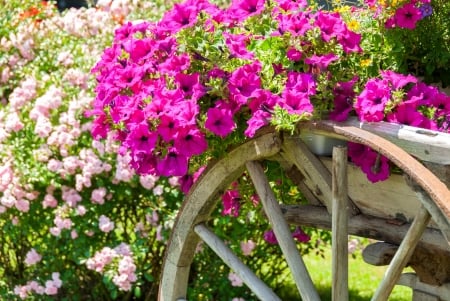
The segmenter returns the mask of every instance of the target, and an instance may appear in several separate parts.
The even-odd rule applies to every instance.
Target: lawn
[[[359,253],[355,258],[349,256],[349,300],[354,301],[369,301],[381,280],[387,267],[377,267],[366,264],[362,259],[362,257]],[[326,250],[323,258],[314,254],[310,254],[304,257],[304,261],[319,292],[322,301],[326,301],[331,300],[331,250]],[[412,289],[401,286],[396,286],[393,291],[389,299],[391,301],[407,301],[412,299]],[[277,292],[283,300],[299,300],[300,298],[294,284],[292,283],[284,287],[282,292]]]

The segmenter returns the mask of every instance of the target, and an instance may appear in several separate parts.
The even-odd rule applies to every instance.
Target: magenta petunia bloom
[[[357,79],[356,77],[350,81],[346,82],[340,82],[335,86],[333,90],[334,100],[334,108],[332,112],[330,112],[329,119],[340,122],[347,120],[349,114],[353,109],[353,102],[355,98],[356,94],[354,90],[354,86]]]
[[[387,121],[401,124],[423,128],[435,130],[437,129],[437,125],[421,113],[419,112],[417,107],[418,103],[416,102],[403,102],[395,108],[394,112],[391,113],[386,116]]]
[[[296,49],[292,47],[287,50],[286,55],[288,59],[294,62],[300,61],[302,57],[302,53]]]
[[[180,124],[180,120],[175,116],[169,115],[170,114],[165,114],[161,116],[160,116],[158,128],[157,129],[158,133],[162,138],[165,142],[169,142],[175,139],[181,126]]]
[[[344,52],[348,54],[351,53],[358,53],[362,52],[362,49],[360,45],[361,39],[362,38],[361,34],[357,33],[354,32],[346,29],[342,34],[337,37],[339,42],[343,48]]]
[[[184,176],[188,171],[188,159],[186,156],[182,155],[174,148],[169,148],[167,155],[163,158],[158,159],[156,165],[156,170],[158,173],[158,175],[170,177],[171,176]]]
[[[266,242],[273,245],[278,244],[278,241],[273,230],[269,230],[264,232],[263,237]]]
[[[388,81],[386,80],[374,79],[370,79],[366,84],[364,89],[361,93],[357,98],[355,105],[355,109],[361,121],[376,122],[383,120],[384,116],[384,111],[387,104],[391,97],[391,93]]]
[[[306,32],[312,29],[313,27],[310,22],[309,14],[302,11],[300,11],[294,14],[281,14],[277,16],[279,23],[279,27],[278,29],[280,33],[288,32],[295,36],[305,36]]]
[[[370,182],[374,183],[388,179],[390,174],[390,170],[389,161],[386,157],[381,155],[374,151],[369,148],[368,147],[365,153],[364,159],[361,165],[361,170],[366,174],[367,178]]]
[[[383,79],[385,79],[389,81],[395,90],[400,89],[404,87],[409,84],[414,84],[418,82],[418,80],[415,76],[411,75],[406,75],[402,74],[389,70],[385,71],[380,72]]]
[[[158,71],[162,74],[166,74],[171,76],[175,76],[181,72],[185,71],[186,70],[190,67],[190,58],[187,54],[183,53],[184,54],[176,55],[171,55],[162,63],[158,65]]]
[[[247,122],[248,127],[247,128],[244,132],[245,136],[251,138],[255,135],[256,131],[264,126],[268,125],[270,123],[271,113],[268,112],[263,110],[259,110],[255,111]]]
[[[237,58],[244,59],[252,59],[254,58],[254,54],[252,52],[248,51],[246,46],[249,43],[250,37],[244,34],[233,34],[226,32],[223,33],[223,34],[225,38],[225,42],[232,56]]]
[[[167,30],[171,33],[176,33],[184,28],[193,26],[197,20],[199,8],[196,3],[196,0],[189,0],[182,3],[176,3],[171,10],[164,14],[163,19],[159,22],[159,26]]]
[[[152,174],[152,175],[156,174],[156,157],[152,154],[145,153],[139,152],[141,153],[136,153],[131,156],[130,162],[129,162],[131,167],[135,170],[137,174],[143,175],[148,174]]]
[[[374,183],[380,181],[386,180],[389,176],[390,172],[389,164],[389,160],[384,156],[380,155],[367,146],[358,143],[348,142],[348,154],[352,162],[356,165],[360,167],[362,171],[366,174],[368,180]]]
[[[302,73],[291,71],[288,74],[288,76],[285,87],[285,91],[292,91],[292,92],[310,95],[314,95],[316,92],[316,82],[313,75],[310,73]],[[284,95],[285,92],[283,92],[283,97]]]
[[[178,150],[180,154],[190,157],[194,155],[199,155],[206,151],[208,145],[205,136],[202,132],[196,128],[190,127],[192,128],[183,128],[179,130],[174,143],[174,147]]]
[[[309,242],[310,240],[311,239],[309,235],[304,232],[301,228],[302,227],[296,227],[293,233],[292,232],[292,237],[296,239],[298,242],[305,243]]]
[[[422,82],[419,82],[411,88],[408,92],[407,95],[407,99],[411,99],[415,97],[420,99],[419,101],[419,105],[423,105],[427,106],[431,105],[438,96],[440,93],[438,88],[433,86],[428,85]]]
[[[283,93],[284,98],[280,101],[279,105],[284,109],[285,109],[291,114],[295,114],[302,115],[306,113],[311,113],[315,110],[310,100],[308,95],[304,93],[296,93],[293,91],[287,91],[287,93]]]
[[[406,3],[401,7],[396,10],[394,17],[396,25],[401,28],[412,29],[410,30],[415,29],[416,25],[416,24],[422,17],[421,11],[412,3]]]
[[[242,22],[248,18],[254,15],[261,13],[265,6],[265,0],[233,0],[228,10],[229,16],[238,22]]]
[[[332,53],[328,53],[330,54],[322,55],[313,55],[310,57],[305,59],[305,63],[313,67],[317,67],[321,70],[326,70],[328,67],[328,65],[335,61],[339,59],[339,57]]]
[[[246,104],[249,98],[256,96],[257,91],[261,89],[261,80],[258,74],[260,70],[260,66],[255,63],[251,64],[245,65],[235,70],[231,75],[228,82],[228,87],[230,95],[233,101],[237,102],[238,105],[242,105]]]
[[[236,217],[239,216],[240,202],[241,198],[240,194],[238,190],[227,190],[222,196],[222,202],[223,206],[222,215],[228,215]]]
[[[182,91],[182,95],[183,95],[185,99],[191,99],[196,101],[202,97],[206,92],[205,88],[200,82],[200,75],[198,72],[191,74],[179,73],[175,75],[175,82],[178,88]]]
[[[144,153],[148,154],[152,153],[156,145],[158,137],[157,133],[149,131],[147,123],[143,122],[144,123],[135,124],[134,126],[130,126],[129,131],[124,142],[124,146],[126,146],[130,149],[133,154],[140,153]]]
[[[207,118],[205,124],[205,128],[217,135],[221,137],[225,137],[233,131],[236,127],[231,111],[226,109],[210,108],[207,112]]]
[[[346,27],[344,21],[340,17],[339,13],[333,13],[322,11],[318,11],[316,15],[316,19],[315,20],[314,25],[320,28],[321,32],[321,37],[325,42],[329,42],[333,38],[338,38],[346,31]]]
[[[299,11],[304,8],[305,8],[309,5],[308,4],[307,0],[276,0],[274,1],[278,3],[278,7],[285,11]]]

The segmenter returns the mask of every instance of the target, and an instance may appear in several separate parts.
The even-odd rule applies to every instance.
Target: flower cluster
[[[130,163],[138,173],[168,176],[188,176],[190,158],[206,153],[210,139],[224,139],[243,128],[242,121],[247,123],[243,131],[247,137],[252,137],[259,128],[270,123],[276,108],[302,119],[310,118],[314,114],[315,104],[319,107],[328,105],[323,100],[330,86],[338,79],[350,77],[351,69],[345,75],[339,65],[351,63],[352,58],[361,51],[360,44],[361,35],[350,30],[339,14],[331,12],[310,10],[305,2],[276,1],[271,5],[268,1],[234,1],[228,9],[222,9],[206,1],[187,1],[177,4],[156,23],[127,24],[117,31],[112,47],[106,49],[102,58],[93,70],[97,75],[96,100],[91,114],[95,116],[93,131],[94,137],[105,137],[109,131],[114,130],[124,152],[130,152]],[[333,68],[341,69],[339,78],[334,77]]]
[[[96,98],[91,115],[95,116],[92,134],[98,138],[106,137],[107,133],[113,131],[117,140],[121,143],[121,152],[130,154],[130,164],[138,173],[183,177],[183,181],[192,183],[191,174],[201,165],[194,160],[199,156],[214,156],[218,149],[226,149],[227,145],[254,135],[257,130],[271,123],[281,128],[292,128],[288,123],[314,118],[320,118],[329,112],[329,118],[340,121],[355,113],[362,121],[378,121],[385,120],[445,130],[449,113],[446,109],[438,108],[441,104],[419,101],[421,92],[434,88],[418,83],[417,79],[376,68],[372,76],[361,66],[365,56],[371,56],[362,48],[368,33],[361,30],[351,30],[351,18],[369,13],[371,18],[381,14],[379,2],[367,1],[368,8],[353,8],[349,14],[315,9],[305,1],[276,0],[271,2],[260,0],[245,1],[234,0],[228,8],[222,9],[206,1],[187,1],[173,6],[159,22],[128,23],[116,31],[113,45],[105,50],[102,58],[92,70],[97,75]],[[394,22],[398,27],[411,28],[420,19],[428,15],[419,13],[430,3],[425,0],[405,2],[393,11],[388,23]],[[422,114],[420,108],[424,106],[433,111],[434,116]],[[231,203],[236,197],[226,196],[227,208],[237,208]],[[417,85],[407,94],[400,93],[413,84]],[[448,102],[446,95],[440,94],[440,103]],[[405,120],[406,115],[420,118]],[[380,19],[389,17],[384,13]]]
[[[129,246],[123,243],[113,249],[106,247],[95,253],[93,257],[87,259],[86,264],[87,268],[97,272],[106,274],[111,277],[113,282],[120,290],[129,291],[132,287],[133,282],[137,281],[136,270],[136,266],[134,263],[132,253]]]

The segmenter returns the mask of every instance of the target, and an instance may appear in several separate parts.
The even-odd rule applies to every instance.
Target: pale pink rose
[[[0,191],[3,192],[4,192],[13,179],[13,172],[10,164],[6,164],[2,166],[0,166]]]
[[[10,78],[12,74],[11,70],[7,65],[2,71],[0,77],[0,82],[2,83],[6,83]]]
[[[67,218],[61,218],[60,216],[56,216],[54,219],[54,225],[60,229],[69,229],[72,227],[72,223],[71,219]]]
[[[159,196],[163,194],[164,190],[163,191],[163,186],[161,185],[157,185],[153,190],[153,194],[157,196]]]
[[[125,243],[122,243],[120,244],[114,248],[114,251],[118,254],[125,256],[131,256],[132,254],[131,249],[129,245]]]
[[[28,296],[28,287],[26,286],[15,286],[14,289],[14,294],[18,296],[23,300],[27,298]]]
[[[24,212],[28,212],[30,208],[30,204],[28,200],[22,199],[20,199],[16,201],[15,206],[19,211]]]
[[[76,239],[78,236],[78,234],[76,230],[72,230],[71,233],[71,237],[72,239]]]
[[[20,119],[19,114],[18,116],[17,112],[11,112],[11,113],[7,115],[5,122],[5,129],[9,132],[17,132],[23,129],[24,125]]]
[[[151,175],[141,175],[139,178],[140,184],[145,188],[150,190],[151,189],[155,186],[156,181],[158,180],[158,177]]]
[[[83,216],[87,211],[85,207],[83,205],[79,205],[76,207],[76,211],[79,216]]]
[[[232,272],[230,272],[228,276],[228,278],[230,281],[232,286],[237,287],[241,287],[243,284],[243,282],[240,277],[236,274]]]
[[[5,213],[7,209],[5,206],[0,205],[0,214]]]
[[[51,171],[53,172],[57,172],[62,169],[63,165],[62,162],[55,159],[50,159],[47,164],[47,168]]]
[[[91,201],[94,203],[101,204],[99,205],[104,204],[106,193],[107,195],[107,191],[106,188],[102,187],[101,188],[95,189],[92,191],[91,196]]]
[[[244,241],[240,242],[240,245],[243,255],[246,256],[250,255],[256,246],[256,243],[251,240],[249,240],[245,242]]]
[[[77,203],[81,201],[83,199],[82,198],[78,192],[75,189],[67,187],[68,186],[63,186],[62,189],[62,199],[71,207],[76,207]]]
[[[11,195],[10,191],[7,192],[9,193],[5,193],[0,199],[0,203],[5,206],[5,207],[10,208],[14,206],[16,201],[15,197]]]
[[[75,156],[70,156],[65,158],[64,158],[62,162],[63,162],[63,168],[70,174],[74,174],[79,166],[80,166],[80,160]]]
[[[114,228],[114,222],[113,222],[107,217],[105,215],[101,215],[99,219],[99,229],[103,232],[107,233],[113,230]]]
[[[45,138],[49,136],[53,129],[53,127],[49,119],[45,117],[41,116],[39,116],[36,121],[35,130],[34,128],[34,133],[41,138]]]
[[[62,282],[60,278],[60,273],[58,272],[53,272],[52,275],[53,285],[57,287],[58,288],[60,288],[62,286]]]
[[[53,283],[53,281],[49,280],[47,280],[45,286],[45,294],[48,295],[56,295],[58,293],[58,289]]]
[[[50,194],[46,194],[42,203],[43,208],[55,208],[57,206],[58,202],[56,198],[52,195]]]
[[[73,55],[68,51],[63,51],[61,52],[60,52],[57,58],[58,63],[65,67],[67,67],[73,64]]]
[[[28,291],[33,292],[34,292],[41,295],[45,293],[44,292],[45,288],[36,281],[32,280],[34,281],[30,281],[27,283],[27,287]]]
[[[168,181],[171,186],[174,187],[178,186],[179,184],[179,177],[170,177]]]
[[[61,232],[61,229],[57,227],[51,227],[49,230],[52,235],[56,236],[60,236]]]
[[[33,247],[31,250],[27,252],[26,256],[25,261],[24,261],[27,266],[30,266],[35,264],[41,261],[42,257]]]

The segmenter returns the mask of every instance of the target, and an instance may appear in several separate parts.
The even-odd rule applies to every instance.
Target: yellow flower
[[[351,20],[347,25],[350,30],[354,31],[358,31],[358,30],[360,27],[360,23],[356,20]]]
[[[372,61],[369,57],[368,59],[362,59],[360,62],[360,66],[365,68],[371,65]]]

